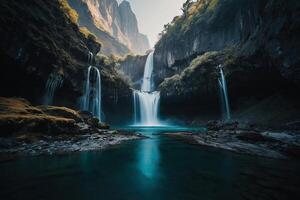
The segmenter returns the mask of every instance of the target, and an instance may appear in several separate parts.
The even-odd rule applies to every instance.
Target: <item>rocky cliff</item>
[[[81,32],[76,23],[77,21],[76,13],[68,5],[66,0],[61,0],[45,1],[41,0],[13,1],[6,0],[0,3],[0,33],[1,37],[0,50],[0,58],[1,66],[0,73],[0,95],[8,97],[21,97],[25,98],[34,104],[42,104],[45,93],[47,80],[57,77],[62,80],[62,84],[55,91],[53,104],[78,109],[79,99],[83,94],[88,65],[88,55],[91,51],[95,56],[99,51],[101,46],[92,35]],[[103,58],[96,58],[94,64],[101,70],[103,93],[103,108],[106,112],[108,118],[110,118],[110,111],[120,104],[112,104],[117,95],[119,101],[131,99],[131,95],[130,86],[117,72],[111,62],[103,61]]]
[[[118,62],[120,66],[120,70],[123,71],[124,74],[129,77],[135,89],[140,89],[141,86],[144,73],[145,64],[147,59],[147,55],[139,55],[135,56],[131,55],[127,55],[126,57],[119,60]]]
[[[156,66],[163,66],[164,70],[170,72],[166,76],[182,71],[197,55],[210,51],[219,51],[225,48],[238,47],[240,50],[239,54],[247,56],[252,55],[258,51],[264,51],[274,60],[280,61],[278,68],[282,71],[282,75],[299,83],[300,74],[297,68],[300,59],[296,56],[299,51],[299,40],[297,36],[299,32],[299,23],[297,19],[299,18],[299,2],[294,0],[286,2],[281,0],[245,0],[241,1],[235,0],[200,0],[188,6],[186,13],[181,16],[175,18],[171,23],[167,25],[162,37],[155,47],[156,51]],[[292,71],[288,72],[287,69]]]
[[[151,49],[150,48],[150,45],[147,36],[143,34],[139,33],[138,24],[137,19],[130,6],[129,2],[125,0],[119,5],[120,21],[120,25],[119,25],[122,32],[126,37],[129,40],[127,44],[131,50],[135,53],[140,54],[145,54],[147,50]]]
[[[138,54],[144,54],[149,48],[149,43],[147,37],[139,32],[138,27],[137,21],[136,17],[131,8],[129,2],[123,1],[119,6],[116,0],[69,0],[71,7],[75,9],[79,15],[79,24],[81,27],[85,27],[95,34],[98,39],[103,42],[103,52],[107,55],[111,54],[120,55],[124,55],[131,51]]]
[[[299,89],[300,83],[299,52],[299,36],[300,31],[299,14],[300,1],[264,0],[242,0],[200,0],[186,5],[184,15],[174,18],[173,22],[167,25],[160,40],[155,47],[156,82],[160,85],[162,97],[162,111],[166,114],[178,114],[184,110],[198,117],[205,116],[209,119],[220,117],[218,82],[219,73],[216,67],[221,63],[224,68],[228,84],[228,91],[232,109],[236,117],[270,122],[286,121],[300,119],[293,110],[299,110]],[[289,107],[281,110],[283,114],[279,118],[278,113],[273,111],[282,105]],[[171,109],[175,107],[180,109]]]

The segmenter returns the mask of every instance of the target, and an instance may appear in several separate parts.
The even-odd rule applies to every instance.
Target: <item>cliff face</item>
[[[165,33],[155,47],[156,50],[155,57],[156,66],[161,67],[161,72],[160,80],[166,77],[182,71],[197,55],[210,51],[219,51],[228,48],[239,48],[239,54],[242,56],[247,56],[255,54],[255,52],[262,51],[266,52],[272,59],[280,62],[278,66],[283,76],[300,84],[299,79],[300,75],[297,66],[299,66],[299,59],[297,55],[299,51],[299,39],[296,37],[299,32],[299,11],[299,2],[294,0],[286,2],[281,0],[245,0],[241,1],[237,0],[201,0],[191,4],[187,12],[183,16],[174,18],[173,22],[169,25]]]
[[[116,0],[69,0],[70,5],[78,12],[79,16],[79,25],[87,28],[98,37],[98,38],[103,44],[103,51],[106,55],[113,54],[120,55],[124,55],[131,51],[138,54],[143,54],[149,47],[149,43],[147,37],[139,32],[138,27],[137,20],[135,15],[132,11],[129,2],[123,1],[119,6]]]
[[[229,97],[234,117],[275,123],[298,119],[300,116],[295,114],[293,110],[299,111],[299,101],[300,73],[299,63],[300,41],[298,36],[300,32],[299,11],[300,1],[264,0],[246,0],[242,1],[236,0],[201,0],[190,5],[184,15],[174,18],[173,22],[168,26],[155,48],[155,61],[156,81],[160,86],[162,98],[162,112],[166,115],[180,115],[184,110],[195,117],[205,116],[209,119],[218,119],[221,115],[218,80],[220,76],[217,66],[222,63],[227,80]],[[275,112],[281,105],[281,114]],[[179,109],[171,109],[175,107]]]
[[[132,10],[128,1],[123,1],[119,6],[120,19],[120,23],[119,25],[121,30],[129,41],[127,44],[134,53],[141,54],[145,54],[147,50],[151,49],[150,48],[149,42],[147,36],[143,34],[139,33],[138,24],[136,17]]]
[[[16,1],[4,0],[0,5],[0,63],[2,67],[0,69],[0,95],[8,97],[22,97],[27,99],[34,104],[42,104],[45,93],[47,80],[51,77],[60,77],[63,81],[61,86],[55,91],[53,105],[65,106],[79,110],[78,102],[84,91],[84,84],[86,79],[88,66],[88,54],[90,50],[95,55],[99,52],[101,45],[91,36],[85,36],[79,29],[76,23],[76,15],[72,15],[70,8],[66,7],[65,0],[59,0],[48,1],[38,0]],[[109,119],[115,108],[121,106],[120,101],[127,102],[131,97],[131,91],[128,84],[117,72],[114,68],[112,63],[104,64],[103,59],[97,58],[94,64],[101,70],[103,94],[103,107]]]
[[[119,60],[120,68],[124,73],[126,75],[130,78],[133,84],[133,87],[136,89],[140,89],[142,82],[144,72],[145,64],[147,59],[147,55],[141,56],[135,56],[129,55],[124,58],[125,59]]]
[[[33,0],[25,1],[13,1],[5,0],[0,4],[1,16],[0,14],[1,22],[0,30],[1,36],[1,42],[0,46],[1,64],[1,95],[10,96],[22,96],[34,102],[38,103],[43,95],[46,82],[50,73],[56,73],[68,78],[65,82],[65,88],[69,88],[69,95],[72,96],[79,92],[80,84],[73,79],[80,76],[79,71],[84,69],[84,63],[86,62],[88,51],[93,49],[96,54],[100,49],[100,45],[94,41],[85,37],[79,30],[76,24],[73,23],[63,10],[61,5],[58,0],[52,1]]]

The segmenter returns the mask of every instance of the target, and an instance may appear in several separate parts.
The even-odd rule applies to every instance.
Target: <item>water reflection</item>
[[[157,173],[159,163],[160,159],[159,142],[159,140],[153,136],[151,136],[151,138],[141,141],[138,148],[138,167],[139,169],[143,174],[144,175],[149,178],[153,178]],[[153,133],[147,132],[147,136],[151,135]]]
[[[1,199],[20,199],[24,200],[41,199],[47,200],[58,199],[84,199],[93,200],[104,199],[108,200],[123,199],[141,199],[146,200],[169,199],[208,200],[231,199],[241,200],[246,199],[300,199],[299,189],[300,165],[299,160],[276,160],[236,154],[226,151],[193,145],[156,134],[173,131],[179,132],[177,127],[171,129],[161,128],[141,128],[134,130],[150,137],[149,139],[132,141],[100,152],[89,152],[60,156],[27,157],[13,161],[0,163],[0,193]]]
[[[165,132],[170,132],[185,131],[185,130],[202,132],[205,129],[201,128],[195,128],[195,129],[183,127],[175,126],[160,126],[148,127],[130,126],[132,127],[127,127],[126,130],[135,131],[136,131],[150,138],[148,139],[147,139],[139,141],[136,151],[137,158],[137,167],[140,172],[147,178],[151,178],[152,179],[159,176],[161,174],[160,171],[159,166],[161,158],[161,153],[159,148],[161,140],[159,134],[163,134]]]

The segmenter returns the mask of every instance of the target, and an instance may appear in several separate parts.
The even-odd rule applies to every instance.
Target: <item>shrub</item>
[[[77,12],[73,9],[72,9],[67,1],[68,0],[59,0],[59,2],[61,6],[61,7],[73,23],[76,24],[78,23],[78,17],[79,17]]]

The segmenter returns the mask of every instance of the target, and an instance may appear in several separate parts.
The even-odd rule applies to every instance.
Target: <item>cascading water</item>
[[[221,65],[218,66],[218,67],[220,71],[220,78],[218,80],[221,93],[222,106],[225,113],[224,112],[224,116],[226,120],[230,120],[231,118],[230,108],[229,104],[227,88],[227,85],[223,70]]]
[[[90,65],[87,72],[87,78],[85,84],[85,93],[81,101],[81,110],[89,111],[90,112],[100,120],[102,119],[101,116],[101,111],[102,113],[101,106],[101,75],[99,69],[91,65],[93,61],[93,54],[90,52],[88,55],[88,61]]]
[[[51,73],[48,78],[45,88],[45,94],[43,100],[43,104],[46,105],[52,105],[53,103],[54,96],[57,89],[61,88],[63,84],[63,77],[59,74],[55,73]]]
[[[151,92],[152,90],[152,81],[153,65],[154,51],[150,53],[147,58],[145,66],[143,80],[142,84],[141,91],[146,92]]]
[[[154,52],[152,52],[148,55],[147,60],[145,66],[142,86],[141,87],[141,91],[136,91],[138,90],[133,91],[134,113],[134,120],[136,125],[147,126],[156,126],[160,125],[158,117],[158,113],[160,97],[160,92],[156,91],[153,91],[153,83],[152,79],[153,71],[153,60]]]

